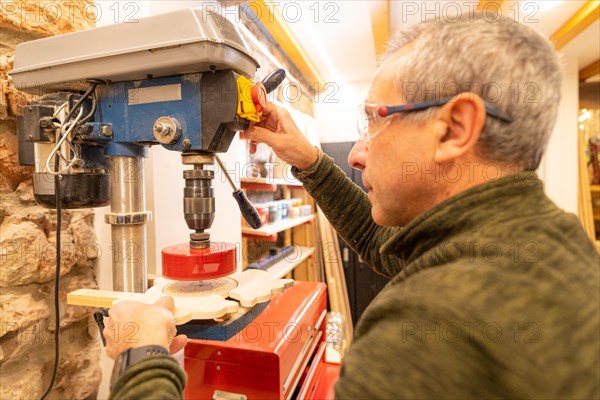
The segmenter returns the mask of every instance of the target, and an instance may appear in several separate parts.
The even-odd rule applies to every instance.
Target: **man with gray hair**
[[[286,110],[269,104],[259,122],[244,133],[255,142],[267,143],[292,169],[341,236],[373,269],[393,279],[372,302],[358,322],[353,343],[343,361],[341,376],[335,387],[336,397],[349,399],[448,398],[598,398],[600,394],[599,255],[574,215],[563,212],[544,195],[542,183],[535,174],[556,118],[561,77],[558,62],[549,42],[531,29],[503,17],[491,22],[478,13],[453,22],[427,22],[407,29],[392,42],[387,57],[374,76],[366,102],[359,109],[359,139],[347,161],[362,172],[366,195],[343,174],[330,158],[308,143]]]

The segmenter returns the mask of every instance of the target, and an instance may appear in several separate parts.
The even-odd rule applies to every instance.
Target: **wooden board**
[[[272,295],[280,293],[293,285],[293,279],[272,279],[268,272],[254,269],[250,269],[245,271],[236,278],[238,282],[238,286],[230,291],[229,296],[234,299],[239,301],[243,307],[251,307],[258,303],[269,301]],[[264,274],[268,274],[270,279],[266,279]]]
[[[224,285],[199,285],[203,286],[209,286],[213,292],[204,291],[195,295],[189,290],[194,286],[192,282],[175,281],[164,278],[156,279],[153,287],[143,294],[87,289],[81,289],[67,294],[67,304],[74,305],[107,308],[120,301],[131,300],[152,304],[169,291],[175,302],[174,318],[177,325],[183,324],[192,320],[220,318],[238,311],[240,304],[244,307],[251,307],[258,303],[269,301],[272,295],[280,292],[293,285],[293,280],[287,279],[275,279],[267,272],[259,270],[247,270],[227,277],[236,281],[238,285],[228,291],[223,290]],[[177,285],[181,288],[187,287],[187,289],[173,291],[173,285]],[[227,300],[226,297],[234,298],[239,301]]]

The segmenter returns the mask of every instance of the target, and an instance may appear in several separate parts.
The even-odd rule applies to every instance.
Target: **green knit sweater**
[[[404,228],[382,228],[371,221],[369,200],[343,173],[328,156],[320,155],[318,161],[305,172],[294,171],[344,239],[378,272],[394,278],[365,311],[356,328],[354,340],[343,362],[342,374],[336,385],[336,397],[346,399],[410,399],[469,398],[596,399],[600,397],[600,327],[599,323],[600,257],[583,231],[576,217],[559,209],[544,195],[542,184],[535,174],[522,174],[508,177],[473,188],[450,199],[421,215]],[[166,357],[142,362],[127,370],[116,385],[111,397],[115,399],[144,398],[179,398],[186,378],[175,362]]]
[[[111,389],[110,400],[117,400],[152,399],[161,400],[174,400],[183,398],[183,391],[186,381],[186,375],[174,358],[167,356],[160,356],[146,359],[135,364],[126,369]]]
[[[542,183],[534,173],[518,174],[480,185],[453,197],[421,215],[402,228],[386,228],[375,225],[370,214],[371,207],[365,194],[347,178],[328,156],[320,155],[319,160],[308,170],[295,173],[344,239],[375,271],[393,278],[365,311],[356,328],[354,340],[343,362],[341,377],[335,387],[336,397],[346,399],[411,399],[468,398],[597,399],[600,395],[600,326],[599,321],[600,257],[575,216],[561,210],[544,195]]]

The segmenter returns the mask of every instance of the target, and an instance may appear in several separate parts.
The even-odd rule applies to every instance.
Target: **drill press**
[[[34,195],[40,205],[55,208],[54,178],[60,176],[63,209],[112,205],[105,221],[111,225],[113,248],[113,290],[143,293],[147,290],[146,243],[145,224],[151,220],[151,213],[146,210],[143,177],[143,160],[150,145],[160,145],[169,150],[181,152],[183,164],[192,167],[183,174],[185,182],[183,202],[185,220],[191,231],[189,243],[167,247],[162,253],[163,275],[177,280],[197,280],[218,278],[236,271],[235,245],[228,243],[211,242],[208,231],[214,219],[215,207],[212,185],[214,174],[212,167],[217,153],[226,152],[236,132],[259,120],[268,89],[273,90],[285,77],[284,70],[278,70],[260,84],[251,80],[259,65],[249,51],[236,27],[219,14],[205,13],[198,9],[189,9],[141,19],[135,24],[118,24],[24,43],[17,46],[14,68],[10,73],[17,88],[43,97],[26,108],[19,120],[19,135],[22,163],[35,165]],[[249,224],[256,228],[261,225],[256,212],[243,195],[236,197]],[[56,153],[62,158],[56,171],[51,163]]]

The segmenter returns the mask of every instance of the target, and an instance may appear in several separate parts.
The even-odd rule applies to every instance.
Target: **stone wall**
[[[56,245],[56,211],[38,207],[33,199],[31,178],[32,168],[19,166],[17,156],[16,117],[32,97],[15,89],[7,73],[11,68],[15,45],[21,42],[87,28],[95,24],[94,5],[84,1],[1,1],[0,73],[2,81],[0,96],[0,371],[0,399],[39,399],[49,383],[54,363],[54,284]],[[49,398],[64,399],[95,399],[101,377],[100,362],[100,343],[96,326],[88,308],[66,306],[66,293],[79,288],[97,288],[94,267],[99,256],[93,224],[93,210],[63,211],[60,296],[61,302],[61,348],[59,368],[54,387]]]

